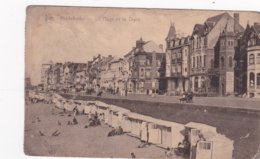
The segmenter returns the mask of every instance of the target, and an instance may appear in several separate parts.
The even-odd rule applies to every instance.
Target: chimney
[[[161,44],[159,44],[159,48],[163,51],[163,45]]]
[[[239,32],[238,28],[239,22],[239,13],[234,13],[234,31],[235,33]]]

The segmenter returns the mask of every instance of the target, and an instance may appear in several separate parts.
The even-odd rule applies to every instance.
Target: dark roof
[[[170,40],[176,38],[176,32],[174,24],[171,24],[168,34],[166,38],[166,40],[169,39]]]
[[[209,18],[205,21],[208,22],[215,22],[215,23],[219,21],[224,15],[231,16],[226,12]]]
[[[255,31],[258,35],[259,37],[260,33],[260,24],[259,23],[255,23],[253,26],[253,27]]]
[[[204,24],[196,24],[194,27],[192,35],[197,34],[201,36],[206,35],[210,32],[221,19],[221,18],[226,17],[229,19],[234,19],[229,13],[225,12],[225,13],[220,14],[209,18],[206,20]],[[238,25],[239,31],[239,32],[243,32],[244,30],[244,29],[238,22],[233,25]]]
[[[197,34],[202,35],[200,36],[204,35],[204,32],[205,28],[204,30],[205,26],[202,24],[196,24],[194,27],[192,35]]]

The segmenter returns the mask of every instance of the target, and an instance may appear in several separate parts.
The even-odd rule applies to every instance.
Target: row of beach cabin
[[[128,134],[148,143],[154,144],[163,148],[177,148],[178,144],[183,141],[184,138],[187,138],[190,143],[190,159],[232,159],[233,149],[233,141],[228,138],[224,135],[217,133],[216,128],[205,124],[190,122],[184,125],[179,123],[158,119],[148,116],[132,112],[130,110],[122,108],[118,106],[107,104],[103,102],[99,101],[88,101],[76,100],[68,99],[64,98],[58,94],[52,94],[52,101],[56,107],[69,111],[73,111],[75,107],[81,112],[90,116],[93,114],[97,114],[100,120],[112,127],[116,128],[120,126]]]

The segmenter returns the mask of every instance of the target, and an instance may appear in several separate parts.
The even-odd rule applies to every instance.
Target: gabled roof
[[[197,34],[201,36],[207,35],[216,25],[222,18],[226,18],[227,19],[227,23],[225,28],[227,28],[228,27],[230,31],[230,28],[234,29],[234,25],[236,25],[236,27],[238,30],[238,32],[243,32],[244,30],[244,28],[237,22],[231,23],[230,20],[234,21],[234,19],[229,13],[225,12],[225,13],[220,14],[209,18],[206,20],[204,24],[196,24],[194,27],[192,35]]]
[[[226,12],[209,18],[206,20],[206,24],[208,22],[217,22],[224,16],[231,16]]]
[[[142,50],[142,52],[146,53],[153,52],[159,53],[163,53],[163,49],[160,48],[159,45],[158,45],[153,41],[146,41],[148,42],[144,42]],[[136,54],[134,53],[138,52],[139,48],[137,47],[133,47],[130,52],[125,55],[124,57],[126,57],[132,54]]]
[[[192,35],[197,34],[203,36],[204,34],[204,32],[205,28],[204,30],[205,26],[202,24],[196,24],[194,27]]]
[[[158,45],[153,41],[148,41],[148,42],[144,44],[143,48],[145,52],[154,52],[161,53],[164,51],[158,46],[160,45]]]
[[[259,23],[255,23],[252,27],[259,38],[260,38],[260,24]]]

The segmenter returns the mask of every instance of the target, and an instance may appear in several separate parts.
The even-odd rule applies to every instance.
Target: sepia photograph
[[[57,6],[31,5],[26,8],[25,35],[25,102],[24,111],[25,115],[24,124],[24,154],[31,156],[108,158],[144,158],[167,159],[260,159],[260,12],[248,11],[178,9],[132,8]]]

